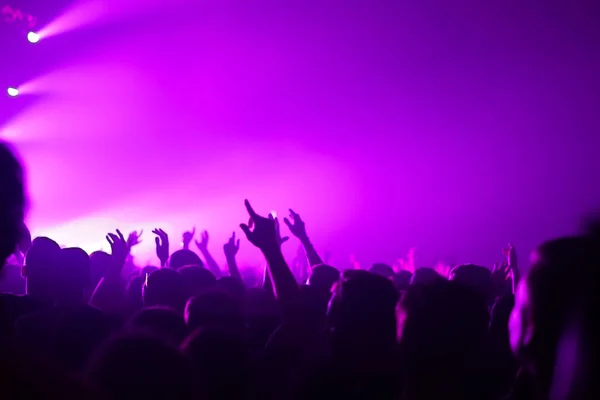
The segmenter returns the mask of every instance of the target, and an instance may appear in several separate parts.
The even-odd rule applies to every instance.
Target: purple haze
[[[27,66],[26,87],[44,95],[5,124],[2,136],[14,140],[28,167],[32,206],[28,218],[34,234],[51,235],[64,245],[81,245],[89,251],[103,245],[104,232],[117,228],[146,230],[143,246],[138,251],[141,258],[152,258],[151,228],[161,226],[171,234],[174,245],[183,231],[195,227],[212,232],[211,250],[220,258],[222,243],[245,217],[244,197],[264,214],[275,209],[281,217],[289,206],[301,214],[319,251],[331,250],[335,263],[344,268],[351,252],[364,264],[380,261],[391,263],[415,245],[420,266],[438,261],[492,264],[508,240],[514,242],[524,255],[541,240],[576,230],[582,216],[600,205],[599,158],[600,66],[598,8],[593,2],[571,1],[551,8],[542,2],[426,1],[317,1],[168,2],[137,17],[133,9],[118,13],[119,2],[111,1],[101,20],[36,43],[36,67]],[[258,252],[243,243],[240,257],[257,263]],[[297,246],[288,243],[286,251],[294,255]]]

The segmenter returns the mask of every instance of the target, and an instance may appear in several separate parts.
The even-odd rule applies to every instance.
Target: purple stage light
[[[31,31],[27,34],[27,38],[30,43],[35,43],[39,42],[40,38],[41,38],[39,34],[35,32]]]
[[[19,90],[15,88],[11,87],[10,86],[7,90],[7,94],[12,97],[15,97],[19,95]]]

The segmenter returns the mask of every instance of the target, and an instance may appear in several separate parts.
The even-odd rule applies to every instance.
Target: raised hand
[[[503,249],[503,254],[505,257],[508,264],[508,265],[511,269],[512,270],[518,267],[517,262],[517,257],[516,250],[512,244],[508,242],[508,247]]]
[[[284,218],[284,222],[288,227],[292,234],[301,240],[307,239],[306,227],[304,222],[301,218],[299,214],[295,213],[291,208],[290,211],[290,217],[293,222],[292,224],[288,218]]]
[[[201,241],[195,240],[196,245],[201,252],[207,251],[208,247],[209,235],[207,231],[206,230],[202,232],[201,237]]]
[[[257,214],[253,209],[248,200],[245,200],[245,205],[252,221],[251,226],[254,226],[253,231],[248,224],[241,224],[240,227],[247,237],[249,241],[264,252],[270,250],[279,249],[283,239],[282,239],[278,233],[277,224],[275,218],[266,218]]]
[[[130,249],[135,246],[142,242],[141,237],[143,233],[143,229],[139,231],[139,234],[137,231],[133,231],[128,235],[127,242],[126,240],[129,249]]]
[[[196,230],[195,226],[191,231],[187,231],[183,233],[182,240],[184,250],[185,249],[189,249],[189,246],[195,234]]]
[[[275,222],[276,234],[277,240],[280,246],[284,243],[289,240],[289,236],[282,237],[280,231],[280,225],[278,219],[271,214],[269,214],[269,219],[273,220]]]
[[[130,249],[127,242],[124,237],[120,230],[116,230],[116,234],[112,233],[108,233],[106,238],[110,245],[111,249],[111,254],[115,268],[120,272],[125,262]]]
[[[513,289],[513,294],[515,291],[520,279],[520,272],[518,266],[516,249],[510,242],[507,248],[503,249],[503,253],[506,259],[506,263],[507,263],[512,273]]]
[[[493,268],[492,271],[492,278],[495,283],[501,283],[507,280],[510,274],[510,267],[507,261],[504,261],[500,263],[495,263]]]
[[[240,238],[239,240],[238,238],[236,242],[235,232],[234,231],[228,242],[223,246],[225,255],[227,259],[234,258],[235,258],[235,256],[239,250],[240,244]]]
[[[169,256],[169,239],[167,234],[164,230],[160,229],[155,229],[151,232],[158,236],[155,238],[156,248],[156,253],[161,263],[161,266],[165,266],[168,260]]]

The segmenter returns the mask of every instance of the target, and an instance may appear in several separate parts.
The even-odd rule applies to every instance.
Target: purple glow
[[[292,208],[301,214],[319,251],[329,250],[343,267],[352,252],[360,262],[393,261],[415,246],[419,266],[471,261],[491,266],[504,243],[514,241],[525,254],[543,239],[575,231],[580,216],[600,204],[600,188],[596,182],[600,161],[595,153],[600,144],[598,60],[595,41],[599,27],[589,13],[557,12],[566,18],[561,26],[553,22],[553,14],[517,2],[513,5],[468,1],[452,7],[446,2],[337,2],[285,1],[254,8],[243,2],[192,2],[182,11],[167,1],[153,0],[153,11],[137,17],[142,1],[114,1],[105,9],[96,2],[81,2],[48,25],[49,34],[71,32],[34,49],[52,53],[37,75],[19,89],[41,96],[4,125],[1,132],[10,132],[28,166],[31,200],[29,222],[34,234],[46,234],[67,245],[79,245],[90,251],[103,246],[106,231],[165,228],[175,244],[192,225],[211,233],[211,246],[218,260],[221,247],[239,223],[246,220],[242,200],[247,197],[261,213]],[[147,238],[136,250],[142,259],[153,259],[152,241]],[[242,242],[241,260],[260,262],[260,254]],[[110,19],[115,25],[88,31],[75,28]],[[293,255],[294,244],[284,249]]]

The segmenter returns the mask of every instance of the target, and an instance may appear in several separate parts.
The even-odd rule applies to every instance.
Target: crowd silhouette
[[[141,241],[142,231],[124,235],[119,230],[107,234],[111,254],[99,251],[89,254],[79,248],[62,248],[48,237],[31,238],[24,221],[27,204],[23,169],[8,145],[0,143],[0,258],[2,270],[0,305],[0,395],[5,398],[208,399],[478,399],[589,399],[595,394],[597,331],[597,270],[600,265],[600,228],[591,223],[582,234],[543,242],[524,265],[511,244],[504,251],[504,262],[491,268],[461,264],[442,274],[438,268],[411,268],[378,264],[366,269],[339,270],[324,263],[309,239],[307,225],[294,210],[283,221],[289,232],[301,242],[305,256],[288,265],[280,248],[289,238],[281,235],[278,219],[263,216],[245,200],[249,221],[239,225],[246,239],[263,253],[267,265],[262,283],[243,275],[235,259],[241,243],[234,233],[223,247],[228,269],[222,270],[209,252],[209,233],[184,232],[182,249],[173,249],[166,231],[154,229],[157,266],[135,267],[129,251]],[[194,241],[199,254],[190,249]]]

